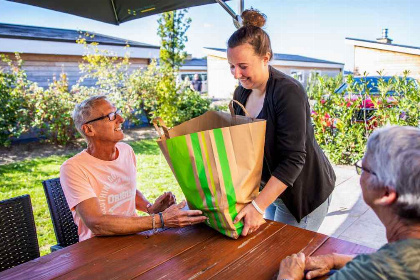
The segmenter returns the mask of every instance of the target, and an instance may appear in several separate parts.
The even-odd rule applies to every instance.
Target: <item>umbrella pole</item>
[[[226,3],[221,0],[214,0],[218,3],[224,8],[226,12],[228,12],[231,17],[232,17],[235,27],[239,29],[242,25],[242,21],[241,17],[234,12]],[[240,4],[239,10],[243,9],[243,0],[239,0]]]

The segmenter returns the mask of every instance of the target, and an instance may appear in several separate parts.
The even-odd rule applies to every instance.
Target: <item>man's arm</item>
[[[148,212],[146,206],[150,203],[139,190],[136,190],[136,195],[135,199],[136,209],[140,211],[147,212]]]
[[[83,201],[75,206],[75,210],[87,227],[96,235],[122,235],[131,234],[152,229],[152,216],[138,217],[134,217],[118,215],[112,215],[102,214],[100,209],[99,200],[95,197]],[[163,218],[166,227],[181,227],[202,222],[206,220],[206,217],[201,215],[203,213],[199,210],[181,210],[185,205],[185,201],[177,205],[173,205],[163,212]],[[161,228],[161,221],[159,215],[154,215],[156,228]]]
[[[150,214],[153,213],[157,213],[162,212],[166,209],[172,205],[176,203],[176,201],[175,196],[171,193],[173,192],[165,192],[157,198],[153,204],[147,208],[147,205],[150,203],[139,190],[136,190],[136,198],[135,196],[136,209]]]
[[[311,257],[307,257],[302,253],[294,254],[286,258],[281,262],[280,266],[278,279],[301,280],[304,276],[304,270],[310,271],[305,274],[305,279],[313,279],[313,278],[325,275],[333,269],[340,269],[346,265],[350,261],[355,257],[353,255],[331,254],[317,256]]]
[[[130,234],[151,229],[152,229],[152,217],[137,217],[117,215],[106,215],[101,212],[98,198],[94,197],[83,201],[75,206],[75,210],[87,227],[96,235],[117,235]],[[159,217],[154,216],[156,224],[160,226]]]
[[[306,258],[305,270],[309,270],[306,275],[306,279],[313,279],[313,278],[325,275],[333,269],[338,270],[342,268],[350,261],[356,256],[354,255],[350,255],[338,254],[335,253],[331,254],[317,256],[309,257]]]

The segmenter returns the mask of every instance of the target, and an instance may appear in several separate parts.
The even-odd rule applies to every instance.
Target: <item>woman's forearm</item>
[[[255,200],[255,201],[260,208],[264,211],[269,205],[275,201],[277,197],[283,193],[287,187],[284,183],[272,175],[271,177],[263,189]]]

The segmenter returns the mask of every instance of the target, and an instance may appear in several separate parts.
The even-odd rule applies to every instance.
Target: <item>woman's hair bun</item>
[[[253,26],[260,27],[260,28],[264,26],[266,22],[266,15],[262,13],[255,9],[251,8],[251,9],[244,10],[241,15],[242,21],[243,26]]]

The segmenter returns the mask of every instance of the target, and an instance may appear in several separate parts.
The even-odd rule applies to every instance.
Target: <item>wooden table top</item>
[[[259,279],[273,279],[278,271],[280,261],[287,256],[301,251],[308,255],[314,255],[334,252],[343,253],[366,253],[374,251],[373,249],[320,234],[280,223],[269,221],[253,234],[234,240],[224,236],[203,224],[179,229],[169,229],[153,234],[149,231],[134,235],[110,237],[95,237],[10,269],[0,273],[0,279],[152,279],[239,279],[244,276],[246,280]]]

